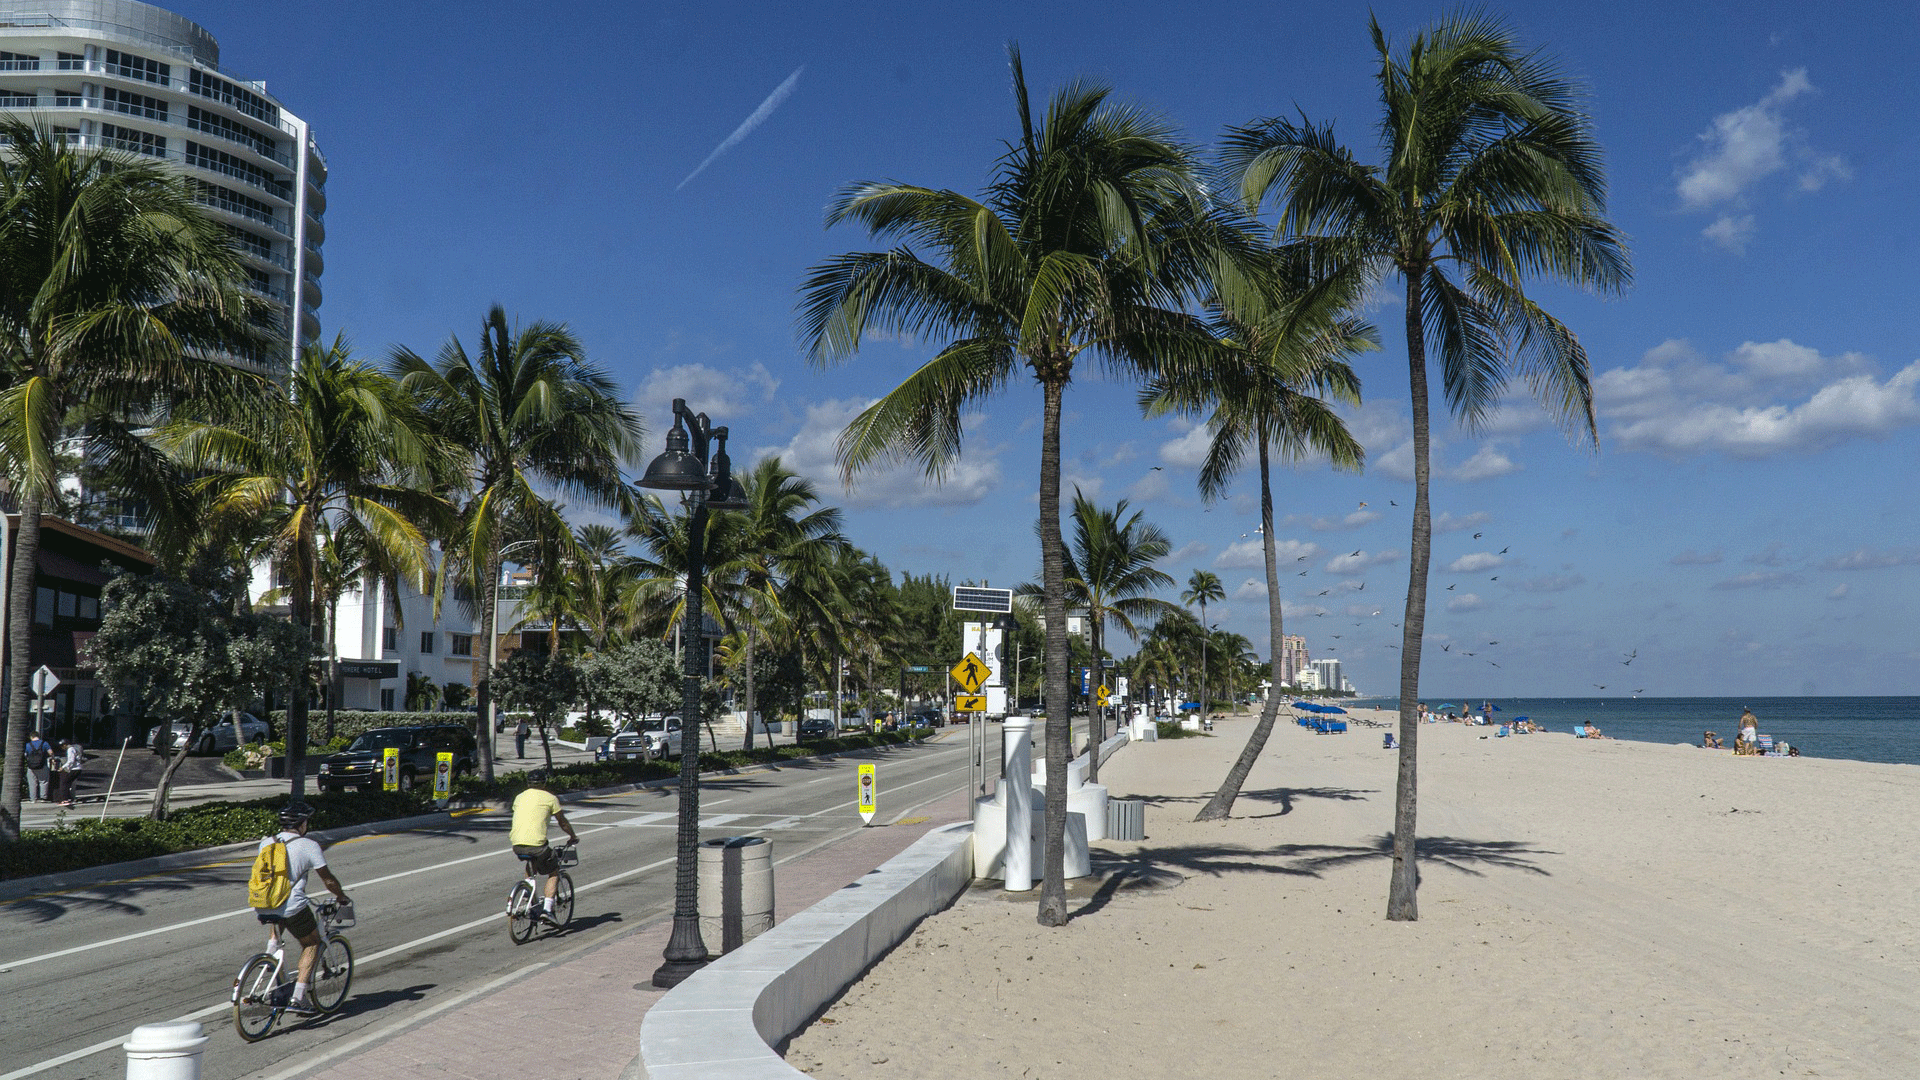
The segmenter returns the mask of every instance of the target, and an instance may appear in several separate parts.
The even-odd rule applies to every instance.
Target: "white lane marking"
[[[577,818],[584,818],[598,815],[608,812],[603,808],[575,808],[563,810],[570,819]]]
[[[17,1080],[95,1054],[123,1046],[127,1038],[123,1036],[86,1047],[0,1075],[0,1080]],[[448,936],[500,921],[501,913],[491,915],[439,931],[370,955],[356,958],[356,967],[422,946]],[[586,892],[636,874],[672,864],[675,860],[670,857],[605,878],[577,888],[576,893]],[[174,1019],[175,1022],[198,1020],[231,1009],[231,1000],[223,999],[218,1003]]]
[[[0,971],[8,971],[35,963],[166,933],[224,919],[253,913],[253,909],[249,907],[198,918],[17,960],[0,962]],[[361,880],[354,883],[355,889],[387,882],[419,874],[443,869],[483,859],[500,858],[503,853],[499,851],[490,851],[379,877]],[[608,826],[582,831],[583,836],[607,830]]]
[[[715,827],[728,824],[750,816],[765,816],[763,815],[733,814],[722,814],[704,817],[701,823],[703,827]]]
[[[846,777],[838,776],[828,776],[805,782],[808,784],[812,784],[837,780],[844,780]]]
[[[608,825],[614,827],[632,827],[645,826],[676,818],[678,814],[671,812],[649,812],[639,813],[607,821]]]

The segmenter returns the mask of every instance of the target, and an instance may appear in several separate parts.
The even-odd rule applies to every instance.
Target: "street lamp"
[[[685,595],[681,619],[683,629],[682,732],[678,809],[674,922],[662,963],[650,980],[655,987],[671,988],[705,965],[710,958],[699,929],[696,877],[699,811],[698,767],[703,637],[704,545],[708,510],[745,509],[745,493],[732,478],[726,449],[727,427],[711,427],[707,415],[691,413],[683,399],[673,399],[674,425],[666,437],[666,450],[652,461],[637,486],[656,490],[679,491],[689,512]],[[715,444],[709,461],[709,442]]]

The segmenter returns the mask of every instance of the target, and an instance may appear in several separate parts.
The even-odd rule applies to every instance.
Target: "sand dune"
[[[1191,822],[1254,725],[1244,718],[1220,721],[1215,737],[1129,746],[1102,773],[1114,793],[1148,799],[1147,841],[1104,844],[1102,864],[1125,872],[1076,889],[1074,922],[1052,931],[1034,923],[1035,898],[978,887],[920,929],[790,1045],[789,1062],[820,1077],[1119,1077],[1300,1078],[1901,1077],[1920,1075],[1920,835],[1920,767],[1831,760],[1736,758],[1725,752],[1544,734],[1496,740],[1481,728],[1431,724],[1422,729],[1420,922],[1384,921],[1395,758],[1372,728],[1321,737],[1282,720],[1228,823]]]

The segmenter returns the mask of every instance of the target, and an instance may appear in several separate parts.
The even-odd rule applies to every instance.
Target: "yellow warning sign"
[[[1104,707],[1109,704],[1110,696],[1110,688],[1103,684],[1098,687],[1096,693],[1096,702],[1100,707]]]
[[[858,770],[858,784],[859,812],[865,821],[870,822],[877,808],[877,783],[875,762],[859,763]]]
[[[984,712],[987,708],[987,698],[983,695],[956,695],[954,699],[954,707],[957,712]]]
[[[950,670],[951,677],[969,694],[977,694],[990,674],[990,669],[977,655],[970,653]]]

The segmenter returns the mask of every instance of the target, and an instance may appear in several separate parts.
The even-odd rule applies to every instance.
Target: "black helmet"
[[[314,814],[314,808],[304,801],[296,800],[280,810],[278,817],[279,823],[283,826],[291,827],[302,824],[309,820]]]
[[[525,775],[529,786],[536,786],[545,782],[547,778],[546,770],[542,769],[533,769],[527,771]]]

